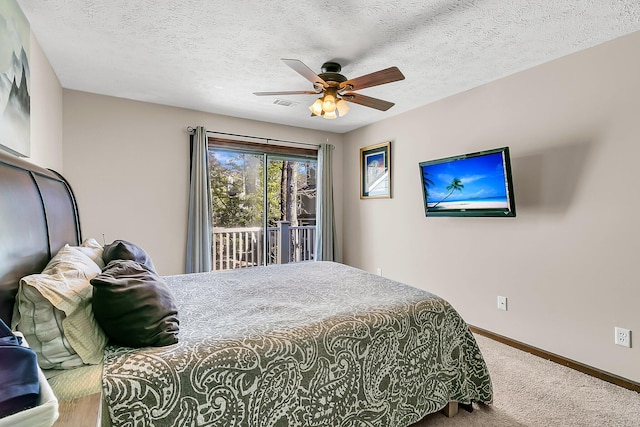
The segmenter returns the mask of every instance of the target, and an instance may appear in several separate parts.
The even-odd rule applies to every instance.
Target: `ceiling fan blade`
[[[394,103],[376,98],[371,97],[356,93],[349,92],[342,95],[342,99],[346,101],[362,105],[368,107],[383,111],[386,111],[396,104]]]
[[[329,85],[320,77],[302,62],[296,59],[281,59],[284,63],[304,77],[311,82],[315,86],[320,85],[325,88]]]
[[[397,67],[392,67],[382,70],[342,82],[339,87],[342,89],[346,88],[348,90],[357,90],[393,82],[405,79],[405,77]]]
[[[296,95],[309,94],[316,95],[321,94],[321,92],[309,91],[279,91],[275,92],[255,92],[252,94],[259,96],[267,96],[288,95]]]

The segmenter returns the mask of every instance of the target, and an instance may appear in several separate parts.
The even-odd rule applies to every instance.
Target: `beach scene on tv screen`
[[[505,173],[502,152],[481,156],[421,166],[427,199],[427,207],[429,211],[450,210],[505,209],[509,208]]]

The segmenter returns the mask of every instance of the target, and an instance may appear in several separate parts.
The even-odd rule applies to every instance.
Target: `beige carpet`
[[[546,427],[550,426],[569,427],[573,426],[588,427],[640,427],[640,394],[617,386],[481,336],[475,335],[489,369],[494,387],[494,404],[485,406],[474,404],[474,411],[469,413],[461,409],[455,417],[447,418],[441,413],[431,415],[410,427],[431,427],[435,426],[452,427],[462,426],[505,427]]]

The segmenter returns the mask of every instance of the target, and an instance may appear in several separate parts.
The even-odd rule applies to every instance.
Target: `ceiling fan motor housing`
[[[340,74],[341,68],[341,64],[334,62],[325,62],[322,66],[322,73],[317,75],[332,86],[335,86],[347,80],[347,79],[344,75]],[[336,84],[331,84],[333,82]]]

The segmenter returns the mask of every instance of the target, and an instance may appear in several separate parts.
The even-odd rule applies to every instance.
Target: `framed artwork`
[[[360,149],[360,170],[361,192],[360,199],[375,198],[391,198],[391,164],[390,141],[379,144],[366,147]]]
[[[29,60],[30,26],[20,7],[15,0],[2,0],[0,4],[0,148],[5,150],[15,155],[26,157],[30,156],[30,73]]]

